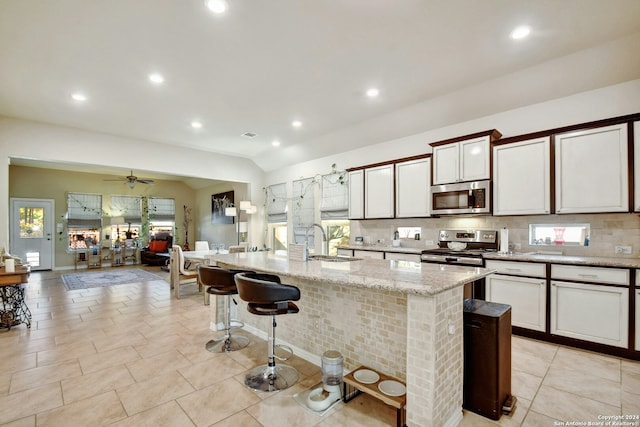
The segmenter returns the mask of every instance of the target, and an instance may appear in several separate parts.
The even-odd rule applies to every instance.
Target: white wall
[[[251,161],[246,159],[210,153],[153,142],[118,137],[22,120],[0,117],[0,200],[5,202],[4,208],[0,210],[0,247],[8,248],[9,210],[8,166],[10,158],[26,158],[47,161],[100,165],[153,171],[191,177],[246,183],[252,200],[263,200],[262,192],[264,173]],[[262,228],[258,218],[252,225],[258,230]]]

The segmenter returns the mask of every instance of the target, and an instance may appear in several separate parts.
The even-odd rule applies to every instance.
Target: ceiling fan
[[[152,185],[154,184],[154,181],[150,179],[145,179],[137,178],[139,177],[133,175],[133,171],[131,169],[130,175],[123,178],[115,179],[107,179],[104,181],[124,181],[124,182],[129,188],[133,189],[137,183]]]

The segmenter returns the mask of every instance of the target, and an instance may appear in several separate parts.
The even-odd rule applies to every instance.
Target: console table
[[[29,309],[24,300],[24,292],[23,283],[27,283],[30,270],[28,266],[16,265],[14,272],[6,272],[5,266],[0,268],[0,328],[5,328],[9,329],[14,326],[25,323],[29,329],[31,325],[31,314]]]

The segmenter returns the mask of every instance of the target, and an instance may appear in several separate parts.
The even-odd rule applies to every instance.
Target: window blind
[[[118,196],[112,195],[111,199],[112,217],[124,217],[125,223],[129,223],[142,224],[142,218],[141,197],[137,196]]]
[[[344,175],[341,182],[340,175],[336,174],[322,175],[322,184],[321,189],[322,193],[320,210],[322,220],[341,219],[348,219],[348,184],[347,179],[348,175]]]
[[[175,221],[175,199],[166,198],[150,197],[148,203],[149,219],[151,222],[156,221]]]
[[[267,187],[267,201],[268,205],[267,212],[267,219],[269,223],[287,222],[287,194],[286,183],[272,185]]]
[[[85,228],[101,228],[102,222],[102,196],[100,195],[81,193],[67,193],[67,217],[68,227]]]
[[[307,229],[313,225],[314,221],[314,213],[315,187],[313,178],[304,179],[293,181],[293,212],[294,216],[293,223],[294,243],[302,243],[307,241],[310,248],[314,248],[314,234],[310,229],[308,239],[306,240]]]

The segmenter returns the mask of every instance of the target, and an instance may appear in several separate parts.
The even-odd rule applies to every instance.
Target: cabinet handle
[[[510,271],[519,272],[522,270],[518,268],[505,268],[505,270]]]
[[[598,275],[594,274],[578,274],[579,277],[590,278],[598,278]]]

